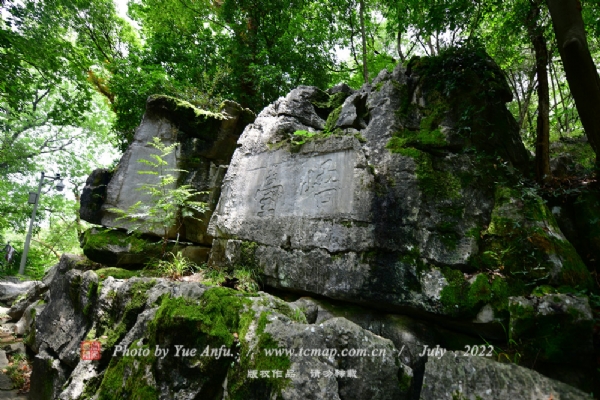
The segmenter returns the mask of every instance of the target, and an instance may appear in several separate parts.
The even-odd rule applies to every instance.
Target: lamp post
[[[59,180],[55,187],[57,191],[62,191],[65,187],[59,174],[53,177],[46,177],[44,172],[42,172],[38,187],[37,193],[34,192],[30,192],[28,202],[30,204],[34,204],[33,210],[31,218],[28,232],[25,243],[20,265],[19,272],[20,276],[24,274],[25,267],[31,239],[33,227],[38,205],[42,187],[44,184],[45,179],[53,181]]]

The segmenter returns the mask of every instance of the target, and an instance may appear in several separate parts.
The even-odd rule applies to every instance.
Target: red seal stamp
[[[98,341],[82,341],[80,348],[80,355],[82,360],[101,360],[101,343]]]

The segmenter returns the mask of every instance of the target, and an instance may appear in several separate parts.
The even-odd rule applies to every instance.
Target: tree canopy
[[[592,0],[568,0],[570,13],[554,11],[557,1],[525,0],[424,0],[301,0],[286,2],[271,0],[129,0],[129,16],[135,25],[118,15],[113,0],[29,0],[3,2],[0,6],[0,232],[24,232],[30,209],[25,200],[41,171],[61,164],[61,173],[70,177],[76,192],[91,169],[101,164],[91,149],[101,145],[127,147],[142,116],[148,95],[160,93],[174,95],[206,109],[216,109],[223,99],[231,99],[257,112],[298,85],[313,85],[323,89],[343,81],[356,88],[373,79],[382,68],[392,69],[398,62],[407,64],[413,56],[437,55],[449,46],[481,46],[502,67],[515,99],[509,106],[519,125],[525,143],[536,152],[538,180],[548,176],[548,141],[586,133],[596,153],[598,146],[600,105],[596,97],[583,98],[579,93],[586,84],[574,80],[584,75],[569,70],[569,60],[585,57],[587,82],[597,80],[600,57],[600,4]],[[568,14],[579,18],[579,48],[590,55],[565,51],[561,17]],[[582,160],[589,163],[593,155]]]

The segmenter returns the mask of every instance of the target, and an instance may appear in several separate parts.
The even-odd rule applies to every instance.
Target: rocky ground
[[[16,322],[10,322],[12,318],[7,314],[11,308],[0,306],[0,400],[16,399],[17,400],[26,400],[31,370],[29,363],[25,360],[26,354],[26,350],[23,342],[23,338],[16,334]],[[6,304],[6,300],[13,300],[20,295],[24,295],[29,285],[14,284],[14,281],[0,281],[0,294]],[[9,375],[9,369],[16,370],[15,374],[19,375],[19,382],[15,382]],[[7,287],[14,290],[7,296]],[[17,384],[22,387],[17,389]]]
[[[139,398],[148,399],[266,399],[275,396],[288,400],[321,399],[396,399],[417,400],[492,399],[496,400],[531,399],[583,400],[591,398],[576,388],[515,364],[496,362],[497,354],[488,346],[468,346],[478,351],[467,354],[464,343],[470,343],[468,337],[427,322],[396,314],[378,313],[368,309],[306,297],[285,300],[264,292],[246,293],[222,287],[211,287],[195,281],[176,281],[158,278],[117,279],[106,275],[102,278],[93,270],[81,270],[90,266],[76,256],[63,256],[60,263],[49,272],[42,291],[33,289],[11,309],[39,307],[34,321],[26,331],[27,345],[35,354],[30,395],[32,399],[91,399]],[[90,361],[80,358],[80,342],[93,339],[102,345],[102,360]],[[265,355],[268,349],[307,349],[328,350],[328,354]],[[532,307],[543,309],[561,306],[555,296],[532,302]],[[371,356],[341,357],[343,349],[366,349]],[[198,350],[197,355],[175,356],[176,346]],[[223,349],[221,356],[200,354],[207,346],[212,349]],[[169,351],[168,357],[156,356],[156,347]],[[588,313],[587,304],[582,304],[581,313]],[[525,309],[530,305],[524,300],[520,306]],[[140,357],[131,351],[149,353]]]

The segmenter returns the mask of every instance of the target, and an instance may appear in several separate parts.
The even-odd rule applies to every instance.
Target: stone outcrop
[[[313,399],[476,399],[527,399],[532,398],[589,399],[583,392],[523,367],[492,361],[495,354],[491,345],[476,345],[475,338],[450,332],[436,325],[400,315],[378,313],[364,308],[308,298],[287,302],[263,292],[250,294],[219,287],[209,287],[197,282],[181,282],[145,278],[117,279],[78,269],[86,266],[78,257],[63,256],[52,277],[46,306],[34,314],[34,328],[27,333],[25,342],[35,354],[30,395],[37,399],[139,398],[150,399],[231,399],[235,398],[262,399],[275,397],[292,400]],[[95,341],[101,345],[101,360],[84,360],[81,355],[81,341]],[[586,311],[586,304],[576,301],[575,308]],[[536,302],[540,309],[553,298]],[[524,300],[514,299],[512,305]]]
[[[180,252],[191,261],[198,264],[205,262],[208,258],[210,247],[170,241],[165,245],[160,239],[149,237],[143,238],[130,235],[122,231],[113,229],[91,228],[82,235],[80,243],[86,257],[101,264],[130,269],[140,268],[150,261],[161,257],[163,252],[172,253]]]
[[[547,295],[524,297],[514,297],[509,299],[510,321],[509,332],[512,339],[522,344],[522,352],[525,357],[535,358],[539,362],[549,362],[591,367],[593,363],[593,348],[592,329],[594,321],[591,309],[586,298],[581,298],[565,294],[545,294]]]
[[[210,399],[233,398],[260,399],[277,397],[292,400],[312,398],[351,399],[407,399],[412,386],[412,369],[398,360],[398,350],[390,340],[380,337],[344,318],[336,317],[318,324],[308,322],[301,308],[264,293],[244,294],[225,288],[210,288],[195,282],[186,283],[144,278],[117,280],[111,277],[101,281],[95,272],[77,270],[78,259],[63,255],[51,284],[48,305],[35,318],[35,329],[28,334],[27,343],[36,354],[31,382],[31,395],[36,399],[83,399],[95,394],[102,398],[152,398]],[[101,361],[91,361],[80,359],[80,343],[85,340],[97,340],[102,344]],[[342,351],[361,348],[368,356],[344,356]],[[297,354],[266,354],[268,350],[292,350]],[[157,347],[170,353],[163,357],[156,353]],[[134,355],[146,349],[145,355]]]
[[[356,91],[343,84],[325,91],[303,85],[264,109],[257,117],[227,101],[219,114],[207,113],[167,96],[150,97],[141,127],[114,174],[99,170],[87,181],[81,218],[107,226],[89,230],[80,238],[85,255],[94,262],[65,256],[38,290],[33,290],[11,309],[31,351],[36,352],[32,390],[36,399],[140,398],[265,399],[474,399],[587,398],[569,383],[588,393],[597,391],[592,363],[594,317],[583,293],[594,285],[588,269],[597,255],[596,196],[591,190],[576,194],[572,204],[548,205],[529,184],[530,161],[514,120],[504,105],[511,95],[499,67],[479,50],[455,49],[439,57],[414,59],[406,66],[382,71],[373,82]],[[202,193],[196,199],[210,204],[204,219],[185,218],[169,232],[170,241],[161,242],[159,232],[143,228],[134,236],[124,232],[133,227],[110,210],[149,200],[134,189],[142,182],[137,159],[149,157],[152,137],[177,146],[167,162],[178,169],[176,185],[190,185]],[[255,276],[267,292],[247,293],[197,283],[151,278],[138,268],[167,250],[201,263],[210,255],[209,267],[199,274],[228,276],[222,284],[236,287],[237,273]],[[84,361],[78,353],[82,339],[102,344],[102,360]],[[347,349],[367,351],[371,357],[339,357]],[[207,347],[227,354],[202,355]],[[315,350],[302,354],[288,352],[294,349]],[[156,349],[170,353],[162,358]]]
[[[176,150],[163,158],[169,164],[164,167],[177,180],[172,185],[189,185],[199,193],[196,200],[206,202],[210,210],[201,217],[207,221],[199,224],[196,218],[185,218],[174,225],[168,233],[170,238],[202,244],[211,244],[212,238],[206,235],[206,224],[219,197],[221,182],[237,141],[245,126],[253,121],[254,115],[234,102],[224,101],[218,114],[200,110],[189,103],[166,96],[151,96],[148,100],[145,115],[135,134],[133,142],[126,151],[113,174],[105,170],[95,171],[90,177],[82,194],[81,218],[89,222],[113,228],[131,229],[135,226],[137,231],[142,234],[163,236],[163,232],[145,223],[143,217],[135,224],[127,219],[119,219],[119,214],[110,210],[117,209],[126,211],[139,201],[145,204],[153,200],[145,191],[139,191],[141,185],[156,183],[156,176],[138,173],[149,167],[137,161],[141,159],[152,159],[152,154],[157,154],[157,150],[149,144],[155,138],[159,138],[165,146],[177,144]]]
[[[107,195],[107,187],[114,173],[104,168],[93,170],[88,178],[81,194],[80,201],[80,218],[93,224],[101,225],[103,213],[101,209]]]
[[[523,399],[536,399],[577,400],[592,399],[589,395],[568,385],[549,379],[534,371],[512,364],[502,364],[483,357],[471,356],[460,353],[447,352],[444,356],[438,358],[434,357],[427,362],[420,399],[424,400],[489,399],[500,400]]]
[[[510,93],[500,70],[490,59],[458,49],[454,55],[413,61],[407,70],[400,65],[392,72],[382,71],[372,83],[355,92],[338,90],[327,93],[313,87],[299,87],[263,110],[244,132],[224,180],[221,198],[210,223],[209,233],[215,237],[209,264],[234,270],[243,260],[261,274],[265,285],[277,289],[317,295],[382,308],[449,316],[473,322],[478,330],[493,329],[499,337],[505,334],[497,322],[508,318],[508,297],[529,294],[534,284],[591,286],[590,274],[572,245],[568,242],[542,199],[519,184],[530,163],[514,120],[504,105]]]
[[[33,281],[24,281],[22,282],[18,280],[3,279],[0,283],[0,301],[10,305],[21,296],[22,298],[26,293],[27,291],[33,288],[39,284],[39,282]]]

